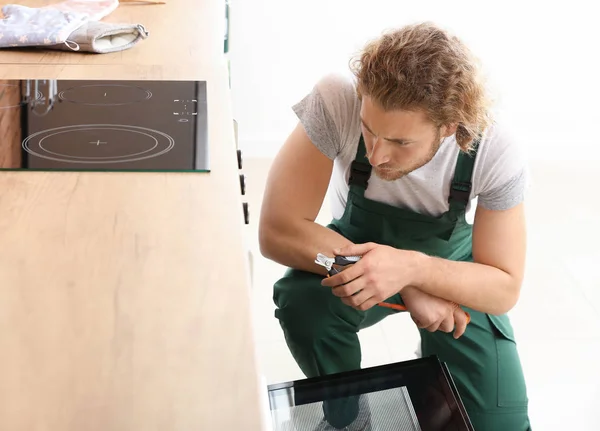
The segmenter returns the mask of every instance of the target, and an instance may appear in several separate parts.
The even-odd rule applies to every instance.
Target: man
[[[276,157],[266,187],[260,223],[261,254],[290,268],[274,287],[275,310],[292,354],[307,378],[359,368],[361,357],[358,330],[375,324],[396,311],[376,305],[381,302],[404,304],[420,331],[422,356],[435,354],[448,365],[476,431],[522,431],[530,429],[527,409],[528,397],[513,332],[507,313],[519,299],[524,270],[526,239],[523,203],[526,175],[521,149],[493,119],[476,62],[460,40],[428,22],[395,30],[368,44],[353,64],[354,81],[335,75],[324,77],[294,109],[300,121]],[[328,429],[365,429],[356,405],[324,408]],[[359,262],[328,279],[325,270],[314,263],[316,254],[362,256]],[[333,220],[327,227],[314,223],[329,185],[331,189]],[[472,225],[464,216],[472,208],[475,213]]]

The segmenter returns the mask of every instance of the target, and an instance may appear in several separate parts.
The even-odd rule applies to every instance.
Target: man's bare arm
[[[507,312],[518,302],[524,272],[526,253],[526,234],[524,205],[521,204],[511,209],[503,211],[492,211],[481,207],[477,208],[473,230],[473,254],[474,262],[457,262],[431,257],[423,257],[419,265],[418,278],[414,283],[418,288],[432,295],[450,300],[483,312],[494,314],[502,314]]]
[[[333,255],[333,249],[351,244],[351,242],[336,232],[315,222],[326,194],[334,163],[318,150],[307,135],[302,125],[298,124],[287,140],[274,161],[269,174],[264,195],[259,224],[259,239],[261,254],[267,258],[288,267],[326,275],[325,269],[314,263],[317,252]]]

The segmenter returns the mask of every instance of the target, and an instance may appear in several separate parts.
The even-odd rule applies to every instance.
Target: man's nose
[[[378,139],[374,141],[373,145],[369,159],[371,165],[375,166],[379,166],[388,163],[390,159],[389,153],[389,149],[387,147],[386,143],[381,140],[382,139]]]

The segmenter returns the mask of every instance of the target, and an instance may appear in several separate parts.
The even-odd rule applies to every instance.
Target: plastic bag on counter
[[[41,9],[48,9],[48,8],[60,10],[64,12],[83,13],[88,15],[90,21],[98,21],[107,16],[115,10],[116,10],[119,5],[119,0],[67,0],[60,3],[52,4],[44,7]]]
[[[166,4],[166,1],[158,0],[120,0],[120,3],[139,4],[139,5],[150,4]]]
[[[95,53],[101,54],[127,50],[142,40],[148,37],[148,33],[144,27],[140,24],[116,24],[101,22],[91,21],[86,23],[73,32],[64,43],[47,47],[53,49],[69,51],[77,51]]]
[[[8,4],[1,9],[5,19],[0,20],[0,48],[15,47],[45,46],[64,43],[72,33],[88,21],[89,17],[88,13],[68,12],[52,8],[31,8],[13,4]]]

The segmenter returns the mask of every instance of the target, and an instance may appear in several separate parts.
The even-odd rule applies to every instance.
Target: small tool
[[[336,256],[333,258],[328,257],[324,254],[318,253],[315,262],[316,263],[326,268],[328,272],[328,276],[332,276],[337,274],[342,271],[345,267],[356,263],[360,260],[361,256]],[[340,269],[336,268],[336,266],[343,267]]]
[[[348,266],[357,263],[361,258],[361,256],[336,256],[331,258],[321,253],[318,253],[316,258],[315,263],[326,268],[328,272],[328,277],[338,274]],[[381,302],[376,305],[401,311],[408,311],[405,306],[398,304],[393,304],[385,302]],[[465,311],[467,318],[467,323],[470,323],[471,318],[469,313]],[[455,307],[459,307],[457,303]]]
[[[332,258],[318,252],[315,263],[326,268],[328,272],[328,277],[338,274],[348,266],[357,263],[361,258],[361,256],[336,256]],[[376,305],[401,311],[405,311],[408,309],[404,306],[399,304],[393,304],[385,302],[381,302]]]

